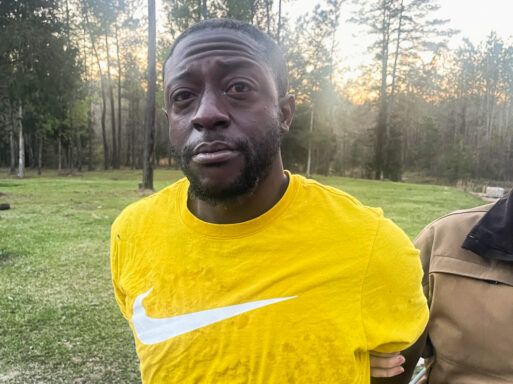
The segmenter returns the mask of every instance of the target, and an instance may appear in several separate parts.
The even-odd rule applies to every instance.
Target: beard
[[[181,152],[177,151],[172,145],[171,147],[173,155],[180,165],[181,169],[189,181],[189,196],[199,199],[213,206],[220,205],[231,205],[241,201],[243,197],[251,195],[261,181],[266,179],[270,172],[274,161],[279,152],[281,140],[281,135],[279,129],[279,122],[275,121],[269,130],[267,135],[256,141],[250,142],[247,138],[231,139],[223,135],[209,136],[208,141],[214,141],[219,140],[230,144],[244,156],[244,166],[241,172],[233,182],[224,188],[220,188],[206,184],[201,182],[200,178],[190,167],[193,155],[193,149],[202,141],[207,141],[203,139],[185,146]]]

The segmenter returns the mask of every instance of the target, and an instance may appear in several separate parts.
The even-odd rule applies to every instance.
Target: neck
[[[256,188],[250,194],[243,196],[238,200],[230,204],[222,204],[214,205],[190,196],[187,204],[189,209],[195,216],[204,221],[217,224],[229,224],[238,223],[250,220],[261,215],[273,207],[281,198],[285,192],[289,182],[288,177],[284,172],[281,156],[277,156],[277,161],[275,161],[269,174],[264,180],[260,181]]]

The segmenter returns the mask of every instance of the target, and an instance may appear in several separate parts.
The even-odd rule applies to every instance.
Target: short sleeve
[[[121,236],[117,228],[116,223],[113,223],[111,230],[110,257],[111,263],[111,272],[114,291],[115,298],[124,317],[128,319],[125,303],[125,295],[120,287],[119,283],[120,267],[120,250]]]
[[[365,277],[362,288],[362,320],[367,342],[367,349],[382,352],[392,352],[406,349],[415,342],[422,333],[428,320],[428,311],[421,284],[422,272],[418,252],[403,231],[388,219],[380,218]]]

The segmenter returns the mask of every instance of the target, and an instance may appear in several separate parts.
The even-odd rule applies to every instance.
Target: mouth
[[[194,148],[193,152],[192,161],[198,164],[203,165],[217,165],[228,161],[238,156],[240,152],[236,147],[229,143],[220,141],[214,141],[212,142],[203,142],[199,144]]]

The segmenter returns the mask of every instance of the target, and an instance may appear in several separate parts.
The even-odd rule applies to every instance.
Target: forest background
[[[175,167],[168,142],[167,125],[163,110],[162,77],[152,73],[151,56],[156,55],[156,73],[161,73],[161,66],[175,38],[189,26],[201,20],[214,17],[229,17],[252,23],[269,34],[284,50],[289,67],[291,91],[297,99],[297,111],[290,132],[284,139],[282,150],[285,166],[295,172],[381,179],[426,181],[444,183],[474,180],[513,181],[513,42],[491,30],[486,39],[477,44],[462,38],[458,48],[448,48],[447,41],[459,32],[451,29],[449,21],[436,18],[440,4],[435,0],[355,0],[349,14],[342,14],[344,0],[324,0],[302,13],[302,0],[160,0],[156,20],[148,17],[148,10],[155,7],[154,1],[122,0],[1,0],[0,5],[0,167],[8,167],[11,173],[23,178],[25,166],[39,169],[55,168],[62,174],[88,170],[114,168]],[[336,31],[347,23],[361,26],[368,46],[369,60],[352,73],[337,53],[342,50]],[[156,52],[147,49],[152,38],[156,41]],[[156,93],[155,102],[149,95]]]

